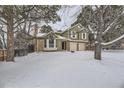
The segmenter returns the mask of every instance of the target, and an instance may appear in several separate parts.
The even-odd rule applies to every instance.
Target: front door
[[[66,42],[64,40],[62,43],[62,50],[66,50]]]

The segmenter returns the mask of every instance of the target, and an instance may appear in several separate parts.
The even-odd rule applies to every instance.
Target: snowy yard
[[[55,88],[59,87],[66,88],[73,88],[96,87],[124,87],[124,51],[109,51],[103,52],[103,57],[102,61],[97,61],[93,59],[93,52],[89,51],[81,51],[73,53],[69,52],[49,52],[33,53],[23,57],[18,57],[15,59],[16,61],[15,63],[9,62],[11,63],[1,62],[0,63],[0,87],[45,87],[51,88],[55,87]]]

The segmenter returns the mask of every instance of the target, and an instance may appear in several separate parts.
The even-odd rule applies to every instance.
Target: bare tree
[[[97,6],[99,5],[96,5],[92,6],[88,6],[82,7],[82,11],[80,15],[78,16],[78,20],[74,23],[80,23],[89,29],[90,32],[94,34],[95,38],[95,42],[93,43],[95,43],[94,58],[100,60],[101,60],[101,52],[102,46],[106,46],[110,44],[112,44],[116,42],[117,42],[123,38],[124,38],[124,35],[118,37],[111,41],[107,42],[104,41],[103,37],[105,37],[109,32],[113,32],[113,33],[117,31],[120,31],[122,29],[123,25],[122,23],[124,22],[122,19],[124,18],[124,13],[123,6],[113,6],[101,5]]]
[[[4,29],[4,25],[2,24],[0,24],[0,35],[1,39],[0,37],[1,43],[1,47],[2,49],[6,49],[7,48],[6,41],[6,31]]]

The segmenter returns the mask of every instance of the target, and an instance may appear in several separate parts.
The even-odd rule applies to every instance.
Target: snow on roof
[[[81,28],[79,29],[85,28],[79,23],[77,24],[73,26],[72,26],[64,31],[61,33],[63,33],[76,27]]]
[[[51,31],[48,33],[40,33],[42,32],[37,33],[36,37],[44,37],[52,33],[55,33]]]
[[[65,37],[63,37],[59,35],[56,35],[57,39],[68,39]]]
[[[49,33],[44,33],[40,32],[41,27],[40,29],[39,27],[36,35],[36,37],[41,37],[47,35]],[[34,36],[35,32],[34,28],[32,28],[29,34],[33,36]]]
[[[68,30],[72,29],[76,27],[80,28],[84,27],[79,23],[75,25],[70,27],[69,29],[68,27]]]
[[[42,37],[46,35],[48,33],[39,33],[35,36],[38,37]]]

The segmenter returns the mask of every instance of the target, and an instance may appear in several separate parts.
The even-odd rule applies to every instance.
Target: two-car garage
[[[70,44],[70,51],[82,51],[86,49],[86,43],[80,42],[69,42]]]

